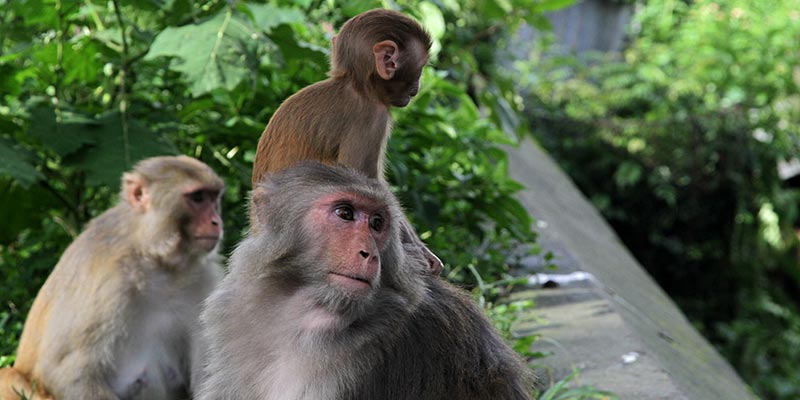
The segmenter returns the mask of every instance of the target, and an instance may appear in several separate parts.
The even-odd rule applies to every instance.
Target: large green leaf
[[[91,136],[95,143],[84,151],[79,152],[65,160],[65,164],[82,168],[86,174],[87,185],[106,185],[114,187],[118,185],[121,174],[131,168],[135,162],[148,157],[167,154],[175,154],[176,150],[171,145],[158,135],[136,120],[129,120],[127,136],[124,131],[122,119],[119,112],[114,111],[106,114],[89,124],[81,124],[82,128]]]
[[[0,226],[0,244],[10,243],[21,231],[38,225],[43,218],[47,218],[48,208],[57,206],[52,195],[42,186],[22,187],[18,182],[7,178],[0,178],[0,210],[2,210],[2,222]]]
[[[277,27],[268,35],[279,47],[283,55],[286,60],[295,60],[307,63],[311,63],[319,65],[326,65],[328,62],[325,50],[305,42],[297,40],[296,34],[289,25],[282,25]]]
[[[336,6],[339,7],[343,15],[347,17],[351,17],[371,9],[381,7],[382,5],[380,1],[374,0],[350,0],[346,1],[336,2]]]
[[[170,27],[158,34],[145,58],[150,59],[162,56],[176,57],[181,60],[171,65],[172,69],[184,73],[190,84],[190,91],[196,98],[216,89],[232,90],[249,75],[246,48],[255,41],[263,47],[267,43],[262,33],[274,33],[277,42],[287,57],[297,57],[325,59],[325,54],[312,47],[296,41],[293,31],[289,36],[291,40],[287,39],[280,28],[290,29],[285,24],[303,22],[305,16],[296,9],[279,7],[269,4],[245,4],[239,6],[237,10],[225,8],[213,16],[199,23],[178,27]]]
[[[91,120],[84,116],[66,113],[62,116],[64,124],[57,125],[55,111],[52,107],[41,107],[30,110],[30,120],[29,135],[53,150],[62,157],[71,154],[80,148],[85,145],[94,143],[92,136],[85,130],[83,124],[90,122]]]
[[[247,69],[241,43],[249,41],[255,32],[246,18],[227,7],[205,21],[176,28],[168,28],[158,34],[145,58],[150,59],[162,56],[178,57],[182,61],[171,65],[174,70],[184,73],[190,84],[190,92],[197,97],[217,89],[233,90],[247,75]]]
[[[264,32],[268,32],[282,24],[299,23],[305,20],[304,16],[301,11],[295,9],[283,8],[270,4],[248,4],[247,6],[251,13],[256,27]]]
[[[104,64],[101,57],[104,50],[103,45],[87,37],[69,40],[61,46],[61,62],[63,70],[63,84],[75,84],[95,81],[102,70]],[[36,49],[32,56],[38,68],[41,79],[46,82],[55,82],[55,69],[59,62],[59,47],[57,42],[52,41],[49,43]]]
[[[43,174],[34,168],[33,164],[29,161],[30,155],[26,152],[20,151],[10,140],[0,137],[0,175],[8,176],[19,182],[23,187],[28,188],[39,180],[43,178]]]

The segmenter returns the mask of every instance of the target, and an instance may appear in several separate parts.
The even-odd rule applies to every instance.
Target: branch
[[[121,13],[118,0],[112,0],[117,21],[121,31],[121,38],[123,47],[122,52],[122,62],[120,67],[119,102],[119,108],[121,116],[123,139],[123,152],[127,169],[131,166],[129,127],[127,116],[127,103],[128,99],[127,95],[126,80],[129,69],[128,57],[129,59],[129,49],[126,34],[126,27],[123,19]]]

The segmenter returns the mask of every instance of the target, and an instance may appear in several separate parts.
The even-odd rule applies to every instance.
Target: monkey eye
[[[370,219],[370,220],[369,224],[372,229],[377,232],[381,232],[384,228],[385,222],[382,216],[380,215],[373,215]]]
[[[344,220],[350,221],[354,221],[354,211],[352,207],[348,205],[340,205],[334,209],[334,213],[340,218]]]
[[[204,194],[202,190],[197,190],[199,191],[192,192],[187,194],[187,196],[192,202],[197,203],[202,203],[204,200]]]

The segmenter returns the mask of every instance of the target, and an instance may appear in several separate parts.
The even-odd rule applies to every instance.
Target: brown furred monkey
[[[331,70],[327,79],[307,87],[292,95],[276,110],[259,140],[253,168],[252,181],[254,187],[262,176],[282,169],[302,160],[314,160],[329,164],[340,164],[354,168],[372,178],[383,178],[385,152],[391,129],[390,107],[405,107],[418,92],[421,73],[427,61],[432,39],[417,22],[398,12],[382,9],[375,9],[358,15],[347,21],[332,42]],[[402,218],[403,242],[415,244],[424,255],[433,273],[438,274],[442,268],[442,261],[424,245],[406,219]]]
[[[94,219],[66,250],[38,294],[26,320],[13,369],[28,379],[40,384],[58,400],[156,399],[183,399],[189,396],[193,363],[199,360],[198,332],[201,303],[221,279],[222,271],[216,249],[223,233],[220,205],[220,196],[224,189],[223,181],[204,163],[186,156],[150,158],[139,162],[132,171],[123,175],[121,197],[118,204]]]
[[[405,250],[399,238],[400,207],[384,182],[367,178],[353,170],[305,161],[266,178],[253,192],[253,214],[259,227],[240,243],[230,259],[230,273],[208,299],[202,317],[208,362],[197,396],[198,400],[407,400],[457,399],[462,400],[506,400],[529,399],[532,388],[531,372],[499,336],[478,307],[461,291],[426,271],[427,266],[417,251]]]

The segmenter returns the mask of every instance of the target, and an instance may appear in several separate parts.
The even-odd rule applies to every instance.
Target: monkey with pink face
[[[201,318],[207,348],[207,360],[197,397],[201,400],[298,400],[375,399],[410,400],[457,399],[464,400],[529,399],[533,381],[530,370],[499,336],[481,310],[463,292],[428,272],[428,264],[416,247],[405,248],[400,238],[402,211],[386,184],[344,167],[327,166],[316,162],[304,162],[269,176],[255,187],[252,197],[254,223],[258,228],[242,241],[231,256],[230,273],[208,299]]]

